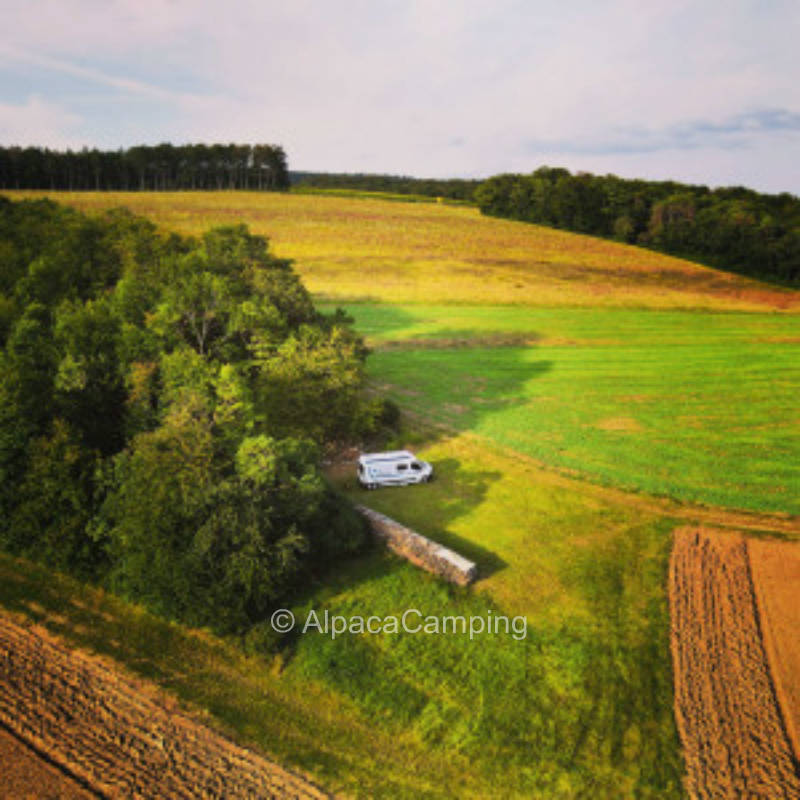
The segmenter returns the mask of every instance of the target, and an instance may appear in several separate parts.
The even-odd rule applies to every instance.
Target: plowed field
[[[97,796],[82,788],[77,782],[44,759],[0,726],[0,769],[2,776],[0,783],[0,800],[36,800],[40,798],[58,798],[58,800],[89,800]]]
[[[0,615],[0,723],[52,761],[105,796],[132,798],[168,797],[173,798],[321,798],[327,796],[308,781],[231,742],[175,708],[175,703],[141,682],[132,679],[100,658],[67,649],[43,629],[26,627]],[[45,796],[45,786],[34,796]]]
[[[762,636],[746,540],[738,534],[715,532],[699,528],[683,528],[676,531],[669,578],[672,625],[671,641],[675,686],[675,715],[684,747],[688,790],[692,796],[702,798],[737,797],[778,799],[800,797],[800,776],[776,693]]]
[[[748,545],[751,568],[761,620],[765,647],[787,729],[793,745],[795,758],[800,760],[800,543],[771,540],[749,540]]]

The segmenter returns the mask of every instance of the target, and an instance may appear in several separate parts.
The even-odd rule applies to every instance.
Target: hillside
[[[270,252],[291,259],[322,311],[344,306],[372,352],[365,363],[372,393],[389,397],[402,408],[401,428],[377,444],[412,449],[435,466],[436,481],[415,487],[362,492],[347,455],[327,466],[328,478],[346,493],[477,562],[480,578],[470,590],[452,588],[380,549],[341,561],[336,572],[308,582],[286,604],[299,621],[312,610],[385,617],[412,608],[431,615],[521,615],[527,621],[526,637],[345,634],[295,631],[265,653],[235,635],[225,639],[169,622],[139,607],[26,561],[0,555],[0,606],[33,619],[68,643],[94,650],[173,691],[184,705],[209,712],[208,722],[333,792],[369,797],[683,797],[688,768],[702,760],[706,777],[688,776],[701,795],[721,773],[737,786],[749,786],[746,762],[729,765],[724,754],[759,735],[761,708],[725,713],[732,726],[676,725],[672,648],[695,650],[695,628],[676,628],[669,612],[679,581],[669,582],[670,557],[686,526],[723,529],[719,535],[800,540],[800,428],[796,400],[800,382],[800,294],[641,249],[522,223],[483,217],[473,208],[355,198],[225,192],[162,194],[60,193],[53,196],[89,212],[123,204],[154,219],[163,229],[198,236],[211,225],[243,222],[270,239]],[[790,582],[759,580],[758,548],[752,548],[753,571],[762,628],[746,640],[757,649],[760,635],[768,636],[759,674],[735,673],[743,693],[791,652]],[[795,709],[785,699],[797,697],[796,672],[783,667],[780,695],[769,710],[775,720]],[[691,618],[716,619],[707,594],[692,596]],[[699,694],[694,719],[713,718],[715,699]],[[706,576],[699,546],[681,574]],[[770,785],[793,787],[777,772]],[[799,545],[783,541],[794,559]]]
[[[364,300],[404,303],[504,304],[565,307],[571,306],[783,311],[800,311],[800,292],[782,289],[648,250],[529,224],[483,217],[477,209],[430,203],[403,203],[355,198],[237,192],[203,193],[80,193],[52,193],[53,198],[90,212],[121,205],[151,218],[167,229],[198,235],[210,225],[246,222],[254,233],[268,236],[277,256],[295,259],[295,267],[309,289],[318,296],[341,300]],[[40,192],[8,192],[11,197],[44,195]]]

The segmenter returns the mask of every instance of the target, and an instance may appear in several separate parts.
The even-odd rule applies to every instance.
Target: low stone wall
[[[367,519],[374,534],[386,543],[391,550],[421,568],[458,585],[466,586],[477,578],[477,565],[457,553],[419,534],[386,516],[365,506],[357,505],[356,509]]]

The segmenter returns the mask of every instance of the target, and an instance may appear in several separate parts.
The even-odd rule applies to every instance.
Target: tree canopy
[[[0,546],[104,584],[169,616],[223,630],[247,630],[311,571],[357,550],[364,542],[363,526],[344,500],[334,493],[319,473],[320,449],[331,441],[351,439],[375,427],[382,404],[364,399],[362,388],[366,350],[342,313],[320,315],[289,263],[271,255],[265,239],[251,234],[244,225],[212,229],[197,240],[162,234],[149,222],[118,209],[95,219],[44,200],[16,202],[0,199]]]
[[[473,192],[481,182],[476,179],[452,178],[448,179],[428,178],[416,178],[407,176],[360,173],[356,174],[291,171],[289,175],[292,186],[322,189],[342,189],[372,192],[394,193],[404,195],[418,195],[426,197],[445,198],[470,204],[473,200]]]
[[[728,270],[792,285],[800,284],[800,199],[790,194],[766,195],[741,187],[710,189],[704,186],[691,186],[669,181],[661,182],[623,179],[613,175],[597,176],[586,173],[571,174],[566,169],[543,167],[529,175],[509,174],[495,176],[482,183],[475,191],[475,199],[483,213],[556,227],[645,246]]]
[[[194,190],[250,189],[257,190],[278,190],[288,188],[289,182],[285,153],[280,146],[263,144],[199,144],[177,145],[164,143],[154,146],[141,145],[118,151],[101,151],[94,149],[58,151],[33,147],[0,147],[0,188],[13,189],[160,191],[185,189]]]

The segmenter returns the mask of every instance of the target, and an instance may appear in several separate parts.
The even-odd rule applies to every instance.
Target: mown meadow
[[[800,325],[793,315],[592,309],[552,309],[370,305],[346,306],[375,349],[369,365],[375,384],[407,408],[458,431],[470,431],[541,462],[576,472],[603,483],[693,502],[759,511],[800,513],[800,422],[797,415],[797,388],[800,384]]]
[[[346,307],[373,350],[368,362],[372,387],[405,410],[403,428],[389,446],[411,445],[436,466],[436,480],[429,485],[365,493],[356,488],[351,465],[331,471],[343,490],[477,561],[481,577],[471,590],[453,589],[378,549],[296,596],[290,606],[300,620],[310,610],[381,616],[417,607],[424,614],[524,615],[529,625],[525,639],[414,634],[331,636],[316,632],[287,637],[277,658],[244,655],[239,643],[163,622],[128,604],[22,562],[0,561],[0,603],[34,617],[73,641],[110,655],[175,692],[240,738],[311,774],[328,789],[366,797],[682,797],[682,762],[673,717],[666,574],[674,518],[637,502],[633,491],[709,505],[797,514],[800,429],[795,400],[798,388],[799,294],[640,249],[515,222],[482,218],[474,208],[351,197],[227,193],[60,193],[56,198],[89,211],[124,204],[168,229],[197,234],[214,224],[244,221],[269,238],[278,256],[289,257],[321,305]]]

